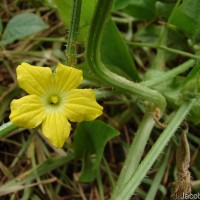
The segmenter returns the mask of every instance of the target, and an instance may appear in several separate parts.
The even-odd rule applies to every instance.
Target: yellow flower
[[[67,119],[73,122],[89,121],[94,119],[101,115],[103,109],[96,101],[95,92],[91,89],[75,89],[79,86],[83,79],[81,70],[59,64],[58,65],[54,74],[50,68],[46,67],[33,66],[26,63],[23,63],[17,67],[17,77],[19,86],[25,90],[29,95],[17,100],[13,100],[11,103],[11,110],[10,119],[12,123],[20,127],[30,128],[34,128],[42,124],[42,132],[50,141],[55,147],[62,147],[70,132],[71,126]]]

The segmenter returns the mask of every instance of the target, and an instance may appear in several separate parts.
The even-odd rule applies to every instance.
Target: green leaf
[[[82,3],[81,13],[80,24],[80,34],[79,41],[84,42],[87,35],[88,29],[95,7],[97,0],[83,0]],[[67,28],[71,27],[70,26],[70,22],[72,9],[73,1],[67,0],[54,0],[55,5],[56,4],[59,15],[61,19]]]
[[[200,32],[200,1],[198,0],[185,0],[176,10],[174,13],[172,18],[170,22],[171,23],[176,26],[185,33],[188,34],[192,34],[190,35],[195,36],[199,34]]]
[[[134,17],[137,19],[141,20],[148,19],[152,19],[154,17],[155,13],[155,0],[131,0],[131,2],[124,10],[125,12]]]
[[[173,9],[176,2],[171,1],[173,2],[169,3],[171,2],[168,3],[163,1],[164,2],[161,2],[157,1],[156,4],[156,9],[155,7],[156,11],[156,15],[158,18],[162,18],[161,17],[165,19],[166,20],[168,19]]]
[[[82,159],[82,165],[83,163],[81,174],[79,178],[79,181],[84,182],[90,182],[94,180],[97,174],[99,167],[103,154],[104,149],[107,142],[111,139],[115,137],[120,133],[112,127],[100,121],[94,121],[90,122],[84,122],[80,123],[78,127],[76,129],[74,135],[74,145],[76,158],[77,157]]]
[[[116,0],[114,6],[113,10],[115,11],[121,9],[125,8],[127,6],[131,3],[131,0]]]
[[[8,23],[4,32],[2,40],[0,43],[0,45],[5,45],[11,43],[16,40],[19,39],[29,36],[33,34],[41,31],[48,28],[48,25],[44,22],[43,22],[41,18],[36,15],[32,13],[25,13],[17,15],[11,19]]]
[[[177,0],[156,0],[167,4],[172,4],[177,2]]]
[[[134,63],[127,46],[121,36],[116,26],[113,21],[110,20],[107,24],[104,33],[102,41],[101,52],[101,56],[102,60],[107,66],[112,71],[119,74],[120,75],[125,75],[126,77],[136,81],[140,80]]]
[[[161,30],[161,27],[156,25],[152,25],[150,26],[145,26],[140,28],[134,35],[134,39],[137,41],[145,42],[150,43],[156,43],[160,34]]]
[[[71,14],[72,12],[72,5],[73,1],[67,0],[54,0],[54,2],[57,8],[58,13],[61,19],[65,25],[66,26],[68,26],[69,28]]]

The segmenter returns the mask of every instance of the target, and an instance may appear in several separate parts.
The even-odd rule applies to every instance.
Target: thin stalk
[[[32,167],[30,168],[36,168],[37,166],[35,154],[35,143],[32,141],[29,147],[30,158]],[[38,176],[37,171],[34,171],[34,172],[36,179],[36,180],[38,183],[41,182],[40,176]],[[39,184],[38,185],[39,187],[42,192],[44,192],[44,190],[43,185]]]
[[[100,171],[99,169],[97,176],[97,183],[99,191],[100,197],[101,200],[105,200],[104,195],[103,185],[102,181],[101,177],[102,179],[100,172]]]
[[[26,40],[42,41],[51,42],[61,42],[61,43],[66,41],[64,37],[62,38],[63,37],[56,38],[58,37],[40,37],[38,38],[26,38]]]
[[[30,136],[29,136],[27,141],[23,143],[22,147],[18,153],[15,157],[15,158],[11,164],[10,166],[12,169],[21,158],[24,153],[27,149],[31,142],[34,134],[30,134]]]
[[[164,74],[150,80],[148,80],[140,83],[143,85],[149,87],[155,86],[163,82],[171,79],[175,77],[181,73],[182,73],[189,69],[189,68],[194,66],[195,64],[195,60],[191,59],[173,69],[164,73]]]
[[[136,135],[128,151],[128,153],[121,172],[117,182],[117,184],[113,192],[113,194],[118,193],[119,189],[125,184],[126,184],[130,177],[136,169],[138,166],[140,162],[146,145],[149,137],[154,126],[155,122],[149,112],[144,117],[136,133]]]
[[[105,166],[105,170],[107,174],[112,188],[116,187],[115,186],[115,181],[111,170],[106,159],[105,158],[104,156],[103,158],[103,162]]]
[[[8,122],[6,123],[1,126],[0,127],[0,138],[1,138],[13,131],[17,129],[18,127],[11,122]]]
[[[178,54],[186,57],[197,59],[198,59],[199,61],[200,57],[199,55],[197,55],[183,51],[176,49],[168,47],[164,45],[155,44],[149,43],[133,42],[128,42],[129,46],[130,45],[141,47],[148,47],[157,49],[161,49],[166,51],[172,53]]]
[[[169,158],[171,148],[170,144],[167,150],[166,155],[164,155],[164,158],[160,164],[157,174],[156,174],[152,184],[151,185],[151,186],[145,198],[145,200],[150,200],[155,199],[157,193],[159,189],[159,187],[160,185],[165,172],[165,170],[167,166]]]
[[[79,24],[80,20],[81,10],[82,0],[74,0],[73,3],[73,8],[71,18],[71,22],[70,26],[68,39],[66,52],[67,64],[69,66],[73,66],[74,68],[77,64],[76,44],[78,36]]]
[[[165,66],[166,55],[165,52],[160,49],[157,52],[157,54],[151,66],[152,68],[163,69]],[[166,26],[163,26],[161,31],[160,34],[159,39],[158,37],[157,45],[166,45],[167,43],[167,36],[168,30]],[[176,11],[177,7],[180,5],[181,1],[182,0],[178,0],[175,5],[168,19],[167,24],[170,23],[171,20],[173,16]]]
[[[156,56],[153,58],[153,62],[151,62],[150,68],[154,69],[158,69],[163,70],[165,69],[166,58],[166,54],[164,50],[158,49],[157,52]],[[166,45],[167,43],[167,34],[168,30],[163,26],[161,30],[161,33],[157,43],[159,45]]]
[[[86,45],[86,57],[88,64],[88,65],[93,72],[103,81],[109,85],[114,87],[119,90],[126,92],[132,95],[136,95],[141,98],[148,101],[153,102],[157,106],[164,110],[166,106],[166,101],[163,95],[156,91],[148,88],[137,83],[130,81],[125,78],[114,73],[108,70],[101,61],[100,54],[100,49],[103,32],[105,25],[107,21],[110,16],[110,14],[114,1],[115,0],[106,1],[108,0],[99,0],[97,4],[96,10],[95,10],[91,25],[90,27],[88,39]]]
[[[176,113],[174,117],[168,125],[166,129],[162,132],[160,136],[150,150],[136,170],[130,177],[129,181],[118,191],[114,193],[111,197],[111,200],[129,200],[130,198],[134,193],[147,173],[154,163],[158,158],[158,157],[163,151],[165,147],[168,143],[178,128],[186,117],[187,115],[190,111],[196,100],[193,99],[189,101],[184,101],[183,103]]]

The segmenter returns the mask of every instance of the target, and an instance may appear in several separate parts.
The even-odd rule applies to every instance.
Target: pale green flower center
[[[66,102],[66,94],[61,93],[53,91],[49,91],[51,92],[47,92],[45,95],[41,96],[41,102],[45,109],[47,113],[50,112],[63,112],[64,110],[64,106]]]

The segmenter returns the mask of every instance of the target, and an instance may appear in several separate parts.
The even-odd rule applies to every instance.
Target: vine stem
[[[141,98],[148,101],[152,102],[158,107],[162,110],[164,110],[166,106],[166,101],[163,95],[156,91],[146,87],[140,84],[130,81],[125,78],[114,73],[108,70],[101,61],[100,56],[100,49],[103,32],[106,23],[110,16],[110,14],[114,1],[115,0],[99,0],[97,4],[91,24],[88,39],[86,45],[86,59],[91,70],[102,80],[106,83],[118,89],[128,93],[132,95],[136,95]]]
[[[6,123],[1,126],[0,127],[0,138],[1,138],[13,131],[17,129],[18,127],[11,122],[8,122]]]
[[[132,174],[129,179],[127,183],[122,186],[119,190],[114,192],[110,200],[129,200],[130,198],[134,193],[147,173],[154,163],[169,141],[179,127],[190,111],[196,100],[194,99],[193,99],[189,101],[184,101],[183,103],[176,113],[174,117],[168,125],[167,127],[161,134],[157,140],[136,170]]]
[[[73,6],[71,18],[71,22],[70,26],[68,39],[66,51],[67,65],[75,67],[77,64],[76,44],[78,36],[79,25],[81,12],[82,0],[73,0]]]
[[[155,124],[155,122],[150,113],[146,113],[141,122],[136,133],[133,141],[128,151],[125,162],[124,161],[123,167],[121,171],[115,188],[113,192],[113,193],[117,193],[120,188],[128,181],[130,177],[136,169],[138,166],[141,160],[146,145],[153,128]]]

